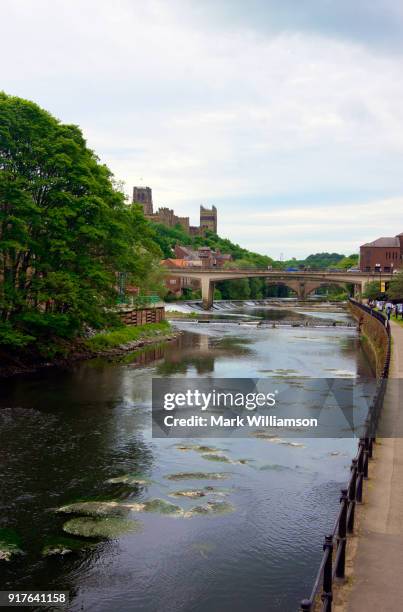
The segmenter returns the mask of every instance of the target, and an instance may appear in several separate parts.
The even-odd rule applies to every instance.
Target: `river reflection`
[[[302,440],[301,446],[293,447],[253,438],[207,440],[228,462],[215,462],[205,453],[194,450],[203,440],[184,441],[192,448],[180,450],[173,440],[151,439],[151,376],[263,377],[284,375],[325,376],[368,375],[369,371],[354,329],[261,329],[218,323],[200,326],[190,322],[179,322],[183,334],[173,342],[144,350],[114,361],[94,360],[61,372],[53,370],[3,383],[0,393],[0,525],[17,531],[25,554],[10,562],[2,562],[0,582],[1,589],[66,589],[72,593],[71,610],[171,612],[282,611],[295,610],[299,598],[308,591],[321,553],[322,537],[332,523],[337,509],[340,486],[346,482],[348,465],[356,447],[356,440]],[[141,532],[127,533],[78,553],[42,557],[43,546],[63,536],[63,525],[72,517],[55,513],[56,508],[76,501],[112,500],[139,504],[159,498],[180,507],[181,516],[148,511],[132,513],[142,526]],[[226,514],[202,513],[192,515],[192,507],[225,501],[234,510]],[[225,473],[225,480],[199,479],[174,481],[169,476],[184,473]],[[213,487],[201,500],[175,496],[176,490],[200,490]],[[141,475],[143,482],[107,482],[128,474]]]

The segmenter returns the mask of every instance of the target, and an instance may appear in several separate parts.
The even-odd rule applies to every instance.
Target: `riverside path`
[[[344,608],[348,612],[396,612],[403,609],[403,437],[387,438],[380,437],[371,464],[370,478],[366,491],[357,544],[357,551],[354,561],[352,586],[345,605],[340,608],[335,605],[335,610]],[[388,421],[394,424],[397,432],[403,432],[403,397],[399,402],[398,384],[391,382],[397,378],[403,378],[403,327],[391,320],[391,328],[393,341],[390,380],[384,403],[382,420],[385,426]]]

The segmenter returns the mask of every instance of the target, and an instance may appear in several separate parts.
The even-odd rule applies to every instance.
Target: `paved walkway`
[[[375,448],[374,458],[371,463],[370,479],[365,483],[364,496],[365,509],[362,514],[356,557],[354,561],[353,584],[347,600],[347,612],[395,612],[403,610],[403,438],[380,438]],[[399,403],[397,384],[391,383],[388,387],[383,410],[382,423],[390,422],[400,425],[399,430],[403,433],[403,393]],[[391,378],[403,378],[403,327],[391,321],[393,342]]]

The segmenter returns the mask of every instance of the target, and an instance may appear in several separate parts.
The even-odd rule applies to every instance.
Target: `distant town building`
[[[189,217],[182,217],[175,214],[174,210],[166,207],[160,207],[155,213],[153,209],[152,190],[148,187],[133,187],[133,203],[138,203],[142,205],[144,214],[147,219],[154,222],[163,224],[168,227],[174,227],[179,224],[185,232],[193,236],[203,236],[207,230],[217,233],[217,210],[215,206],[210,209],[200,206],[200,226],[190,226],[190,222]]]
[[[364,272],[385,272],[390,273],[397,269],[403,268],[403,233],[393,237],[382,237],[360,246],[360,270]]]
[[[223,267],[225,263],[232,260],[231,254],[222,254],[218,249],[214,250],[209,247],[201,247],[197,250],[193,250],[186,246],[176,245],[174,250],[175,252],[175,258],[170,258],[166,259],[161,262],[164,267],[173,268],[178,268],[183,270],[183,276],[179,277],[175,276],[166,276],[165,282],[168,292],[178,296],[182,295],[184,289],[194,290],[199,288],[200,284],[199,280],[190,278],[186,276],[186,270],[193,268],[202,268]]]
[[[192,266],[199,266],[211,268],[213,267],[222,268],[226,262],[232,261],[232,256],[229,254],[222,254],[219,249],[214,250],[207,246],[202,246],[197,249],[199,250],[193,250],[186,246],[176,245],[174,250],[176,258],[185,260]]]
[[[177,297],[181,296],[184,289],[190,290],[194,290],[198,289],[200,284],[198,280],[190,278],[186,276],[186,269],[194,267],[192,262],[186,260],[181,258],[168,258],[161,262],[164,267],[173,268],[177,268],[183,270],[183,276],[178,277],[176,276],[167,276],[165,279],[165,283],[168,293],[172,294]]]

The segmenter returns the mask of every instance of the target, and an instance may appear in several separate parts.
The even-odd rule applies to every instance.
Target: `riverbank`
[[[0,378],[7,378],[15,375],[28,374],[44,368],[59,367],[66,367],[75,362],[100,357],[112,357],[136,350],[143,347],[171,341],[179,336],[181,332],[175,329],[165,320],[158,323],[152,323],[139,326],[123,326],[116,329],[95,334],[88,338],[79,337],[72,341],[59,341],[55,357],[48,359],[43,358],[35,350],[25,353],[12,354],[4,352],[0,356]]]
[[[377,377],[381,376],[385,361],[386,355],[388,348],[388,340],[386,330],[383,324],[380,325],[378,319],[363,311],[354,303],[350,303],[350,309],[358,324],[360,336],[364,349],[368,356],[376,373]]]

